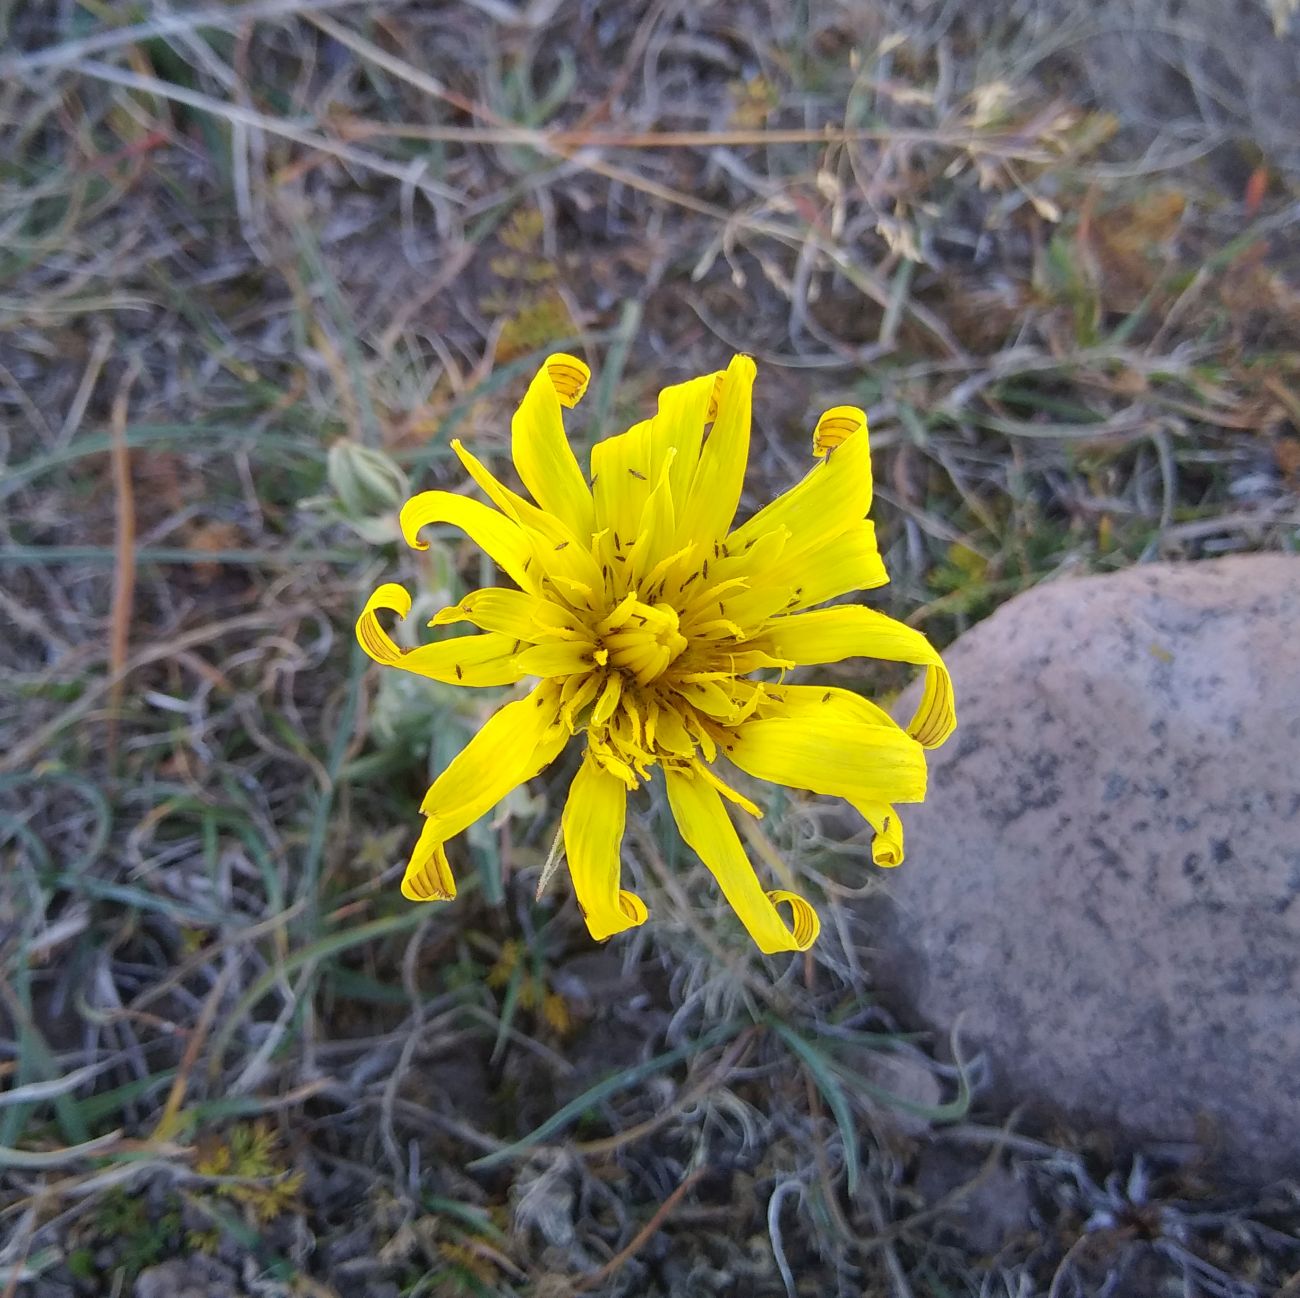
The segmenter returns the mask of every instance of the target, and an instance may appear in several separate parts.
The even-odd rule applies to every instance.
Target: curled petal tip
[[[856,433],[868,429],[867,414],[860,408],[851,406],[839,406],[823,412],[813,432],[813,452],[816,457],[823,457]]]
[[[557,353],[548,357],[544,363],[544,368],[562,405],[571,409],[584,395],[590,379],[590,369],[583,361],[569,354]]]
[[[781,890],[773,890],[766,894],[775,907],[784,904],[790,906],[790,936],[795,950],[802,951],[809,949],[816,941],[820,932],[820,922],[817,913],[805,899],[792,892]],[[790,949],[786,947],[777,949]]]
[[[399,620],[404,620],[410,612],[413,599],[406,589],[397,583],[384,583],[372,593],[357,621],[355,629],[358,641],[370,658],[382,665],[394,665],[402,660],[403,652],[379,622],[376,611],[381,609],[395,613]]]
[[[609,912],[597,917],[589,913],[584,915],[588,929],[594,940],[601,941],[644,924],[648,918],[648,908],[639,896],[627,890],[619,890],[617,902],[617,913]]]
[[[431,822],[427,822],[408,865],[401,884],[402,895],[408,900],[418,902],[448,901],[456,897],[456,886],[442,842],[430,846],[427,841],[430,836]]]

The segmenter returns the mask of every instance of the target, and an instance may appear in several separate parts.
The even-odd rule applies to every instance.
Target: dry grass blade
[[[4,1167],[33,1170],[58,1168],[121,1149],[122,1131],[112,1131],[88,1141],[61,1149],[36,1151],[10,1148],[0,1148],[0,1167]]]
[[[136,524],[134,498],[129,451],[125,443],[125,431],[130,394],[142,367],[139,356],[132,356],[114,397],[110,418],[112,437],[112,469],[115,497],[116,525],[114,579],[109,633],[110,713],[107,736],[107,746],[111,761],[117,760],[118,714],[126,678],[126,666],[136,578],[135,538]]]
[[[157,1141],[168,1141],[178,1132],[180,1114],[191,1076],[220,1006],[234,977],[236,965],[228,963],[222,971],[203,1005],[198,1019],[190,1031],[185,1050],[161,1113],[150,1137]]]
[[[78,60],[153,39],[189,34],[208,29],[231,30],[255,21],[307,15],[316,12],[365,5],[372,9],[398,0],[254,0],[245,4],[201,9],[187,14],[162,14],[143,22],[127,25],[26,53],[0,58],[0,78],[20,77],[74,63]]]
[[[459,200],[459,195],[445,186],[421,176],[411,177],[407,169],[396,166],[381,156],[334,140],[286,121],[148,75],[132,72],[92,60],[80,60],[72,66],[84,76],[186,105],[240,125],[268,132],[356,166],[412,185],[422,192],[441,199]]]
[[[629,1260],[636,1255],[651,1237],[658,1232],[679,1203],[696,1183],[707,1174],[708,1168],[698,1168],[690,1173],[672,1192],[657,1209],[645,1225],[626,1246],[595,1273],[576,1282],[575,1288],[578,1293],[594,1289],[616,1275]]]

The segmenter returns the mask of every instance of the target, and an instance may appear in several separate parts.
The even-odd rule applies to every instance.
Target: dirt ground
[[[881,3],[245,0],[203,5],[0,1],[0,1233],[0,1294],[422,1295],[1247,1295],[1300,1292],[1298,1190],[1220,1185],[1211,1167],[1118,1148],[1106,1134],[1001,1112],[978,1057],[953,1068],[927,1035],[904,1032],[872,994],[864,838],[844,837],[838,811],[787,797],[768,803],[762,848],[795,868],[823,913],[823,938],[806,957],[762,959],[686,858],[657,793],[630,816],[627,858],[656,922],[597,948],[563,884],[534,899],[573,761],[562,761],[457,844],[461,897],[445,908],[408,905],[396,888],[425,786],[501,698],[393,678],[356,649],[351,623],[375,583],[403,579],[434,609],[491,575],[453,540],[419,556],[396,543],[393,510],[406,489],[462,485],[451,436],[504,469],[511,409],[545,353],[576,351],[596,373],[575,428],[580,443],[643,417],[659,387],[751,352],[759,364],[750,505],[798,479],[818,412],[848,402],[871,413],[879,537],[893,581],[871,600],[942,644],[1035,582],[1146,561],[1297,547],[1300,435],[1295,33],[1287,0],[1173,4]],[[906,678],[884,671],[863,681],[887,698]]]

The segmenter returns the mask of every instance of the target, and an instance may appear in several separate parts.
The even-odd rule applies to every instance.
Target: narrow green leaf
[[[815,1083],[830,1107],[840,1131],[843,1147],[848,1192],[851,1196],[856,1193],[860,1168],[858,1149],[858,1135],[848,1098],[835,1075],[833,1061],[783,1023],[775,1022],[771,1026],[781,1038],[809,1069]]]
[[[469,1169],[482,1170],[516,1158],[563,1128],[588,1109],[622,1090],[735,1036],[743,1026],[737,1023],[726,1023],[716,1027],[693,1042],[666,1052],[644,1063],[622,1070],[609,1076],[560,1109],[526,1136],[468,1164]]]
[[[213,1039],[213,1068],[218,1067],[230,1039],[252,1009],[288,974],[299,968],[364,943],[415,928],[425,917],[425,908],[413,905],[404,911],[329,935],[295,951],[284,961],[263,972],[243,995]]]

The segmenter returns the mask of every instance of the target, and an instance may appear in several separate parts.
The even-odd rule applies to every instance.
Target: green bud
[[[388,456],[380,451],[341,439],[331,447],[328,454],[327,469],[330,483],[349,522],[362,524],[381,519],[394,521],[401,506],[411,493],[405,472]]]

